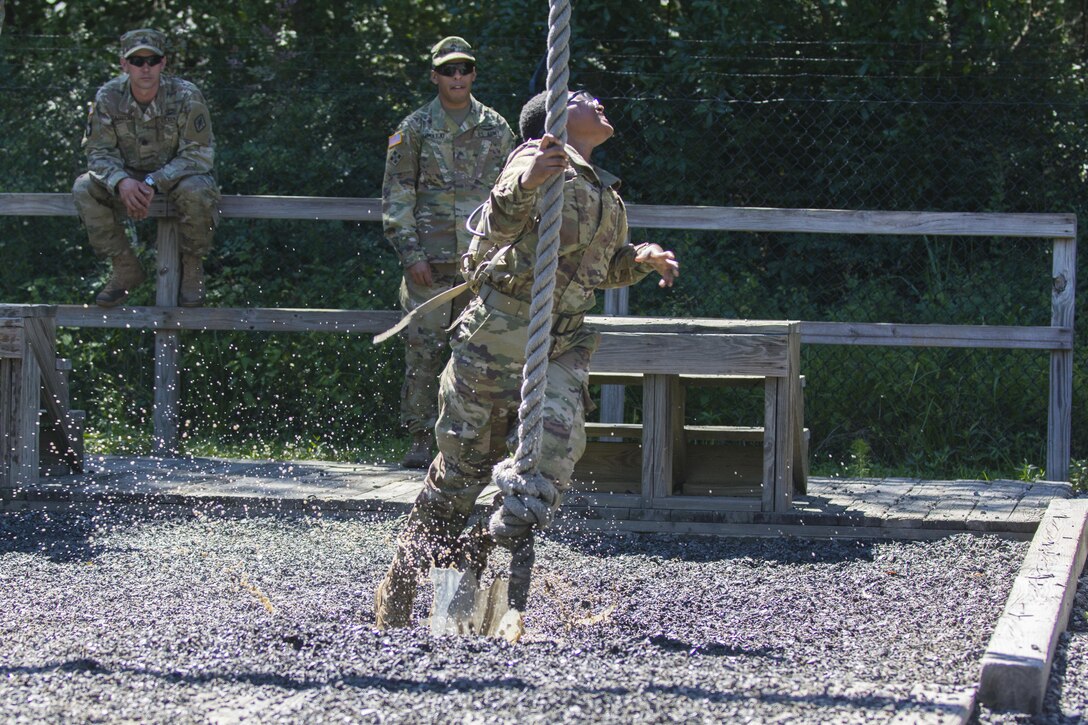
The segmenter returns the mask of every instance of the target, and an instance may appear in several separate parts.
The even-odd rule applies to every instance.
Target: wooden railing
[[[628,205],[630,227],[713,231],[884,235],[969,236],[1050,239],[1053,247],[1051,321],[1049,326],[1014,326],[823,322],[801,322],[801,344],[1024,349],[1046,350],[1050,353],[1047,471],[1050,480],[1067,480],[1071,450],[1076,248],[1076,216],[1071,214],[1038,214],[909,212]],[[156,439],[163,451],[174,450],[177,438],[178,330],[242,330],[284,332],[319,331],[369,334],[384,330],[400,315],[395,311],[241,308],[176,308],[178,277],[176,229],[166,202],[156,199],[151,214],[160,218],[158,237],[159,261],[156,306],[104,309],[88,306],[58,306],[57,324],[64,326],[153,329],[156,333],[156,381],[154,422]],[[258,196],[223,196],[221,212],[225,218],[380,221],[380,199]],[[35,216],[75,216],[70,194],[0,194],[0,215]],[[593,318],[604,331],[623,328],[622,318]]]

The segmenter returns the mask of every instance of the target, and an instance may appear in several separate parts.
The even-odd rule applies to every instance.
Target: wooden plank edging
[[[982,660],[978,700],[991,708],[1036,713],[1041,711],[1059,636],[1065,630],[1088,548],[1088,499],[1059,499],[1051,502],[1036,532]]]

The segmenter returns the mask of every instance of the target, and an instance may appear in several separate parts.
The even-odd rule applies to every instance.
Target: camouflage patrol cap
[[[158,55],[165,55],[164,49],[166,45],[164,35],[159,31],[148,27],[129,31],[121,36],[121,49],[123,58],[127,58],[139,50],[149,50]]]
[[[436,68],[448,62],[461,61],[466,61],[474,63],[476,59],[472,53],[472,47],[462,37],[452,36],[442,39],[431,48],[432,68]]]

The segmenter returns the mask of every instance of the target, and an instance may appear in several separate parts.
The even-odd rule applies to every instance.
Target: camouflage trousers
[[[470,296],[466,293],[441,308],[419,318],[404,329],[406,372],[401,394],[401,422],[412,433],[433,432],[438,410],[438,378],[449,356],[449,327],[465,307]],[[429,287],[418,285],[406,276],[402,280],[400,291],[400,303],[405,312],[409,312],[432,297],[463,282],[455,264],[432,264],[433,284]]]
[[[194,175],[179,180],[163,189],[168,201],[177,209],[179,246],[183,254],[205,257],[211,249],[215,228],[218,224],[220,194],[214,179],[211,175]],[[86,173],[78,177],[72,189],[74,201],[80,217],[87,230],[90,244],[99,257],[113,257],[131,248],[124,224],[127,214],[120,197],[114,195],[103,185]]]
[[[435,429],[439,452],[431,465],[414,510],[431,522],[432,533],[456,537],[467,521],[482,490],[490,483],[493,465],[516,449],[520,390],[528,321],[487,307],[479,298],[472,300],[451,340],[452,354],[439,380],[439,417]],[[586,448],[584,417],[591,406],[588,395],[588,372],[590,359],[599,339],[596,332],[582,327],[554,338],[547,371],[542,442],[539,469],[562,493],[569,490],[574,466]]]

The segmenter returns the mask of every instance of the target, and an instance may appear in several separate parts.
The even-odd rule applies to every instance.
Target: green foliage
[[[1088,493],[1088,460],[1084,459],[1072,459],[1070,465],[1070,475],[1069,479],[1075,492],[1080,493]]]
[[[1036,465],[1026,461],[1020,464],[1018,472],[1017,480],[1024,482],[1033,482],[1042,480],[1045,471]]]
[[[871,456],[871,448],[865,439],[859,438],[851,442],[850,447],[850,460],[847,466],[848,474],[852,477],[860,477],[862,478],[871,476],[873,472]]]

